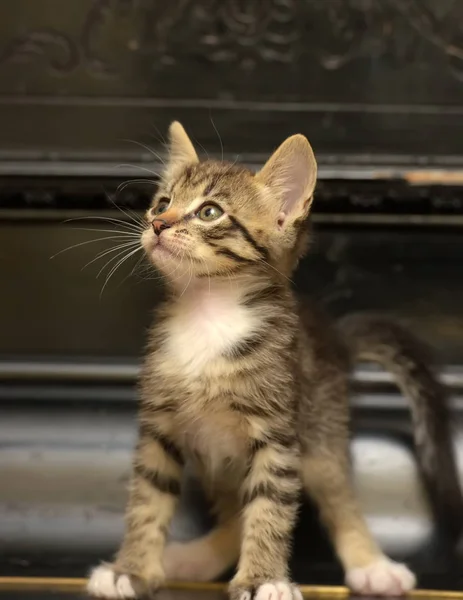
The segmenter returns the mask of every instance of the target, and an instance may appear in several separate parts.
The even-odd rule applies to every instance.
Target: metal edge
[[[402,180],[412,186],[423,185],[463,185],[462,159],[454,164],[455,157],[444,157],[436,164],[428,157],[413,157],[413,163],[408,156],[381,157],[373,155],[341,157],[328,155],[317,155],[319,164],[318,175],[319,180]],[[135,156],[130,155],[131,165],[119,165],[118,160],[122,160],[124,156],[110,157],[94,161],[65,159],[57,160],[38,159],[34,160],[18,157],[14,160],[2,160],[0,155],[0,176],[106,176],[135,177],[140,175],[140,170],[145,171],[148,164],[154,171],[162,168],[162,164],[152,159],[148,153]],[[255,170],[262,166],[266,155],[243,157],[243,163],[249,168]],[[228,160],[234,160],[236,156],[228,156]]]
[[[37,382],[50,380],[59,381],[112,382],[129,384],[134,382],[139,375],[140,367],[137,361],[122,359],[106,360],[96,359],[91,362],[85,359],[69,361],[41,360],[32,358],[28,360],[16,360],[0,359],[0,382],[16,380]],[[354,371],[352,377],[353,383],[366,386],[373,385],[381,386],[394,384],[395,379],[389,372],[367,363],[361,363]],[[448,365],[442,371],[441,378],[443,383],[451,388],[463,389],[463,365]]]

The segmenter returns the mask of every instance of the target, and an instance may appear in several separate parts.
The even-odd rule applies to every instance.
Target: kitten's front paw
[[[87,592],[93,597],[113,599],[130,599],[136,597],[135,585],[132,583],[132,579],[129,575],[123,574],[117,574],[113,568],[109,565],[100,565],[93,570],[87,582]]]
[[[302,600],[302,595],[297,586],[286,581],[267,582],[254,586],[243,586],[236,582],[232,581],[229,587],[229,592],[230,600]]]
[[[352,569],[346,573],[346,585],[355,593],[363,595],[388,596],[400,596],[404,595],[415,587],[416,583],[416,576],[404,565],[385,558],[376,561],[365,567]]]
[[[145,581],[138,577],[120,572],[111,565],[104,564],[95,568],[91,573],[87,583],[87,591],[89,595],[98,598],[125,600],[137,598],[145,595],[158,589],[163,584],[163,577],[161,575],[151,577]]]

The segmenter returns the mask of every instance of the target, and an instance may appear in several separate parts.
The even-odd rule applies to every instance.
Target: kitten
[[[288,581],[288,555],[302,487],[319,506],[320,515],[345,570],[347,585],[358,594],[400,595],[415,587],[415,577],[406,566],[391,561],[383,554],[369,532],[354,495],[350,479],[349,450],[348,354],[377,359],[396,374],[400,385],[411,398],[421,467],[438,506],[446,506],[461,524],[461,498],[449,437],[442,389],[414,349],[415,341],[403,329],[372,317],[348,317],[340,327],[350,347],[348,353],[337,333],[314,308],[307,310],[295,298],[288,279],[306,248],[308,233],[307,222],[316,181],[317,164],[307,138],[298,134],[287,139],[256,175],[241,166],[213,161],[200,162],[192,144],[179,122],[170,126],[170,155],[162,181],[147,215],[141,242],[150,261],[164,276],[171,296],[159,311],[152,329],[140,386],[139,435],[134,461],[124,540],[113,565],[101,565],[92,572],[87,588],[95,597],[130,598],[158,589],[168,579],[213,580],[240,559],[228,591],[232,600],[301,599],[300,591]],[[217,513],[217,527],[200,540],[163,547],[179,495],[184,460],[193,460]]]

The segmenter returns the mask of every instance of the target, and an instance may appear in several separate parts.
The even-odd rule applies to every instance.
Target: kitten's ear
[[[166,169],[167,176],[171,175],[176,171],[189,165],[197,163],[199,161],[198,156],[191,141],[182,125],[177,121],[173,121],[169,128],[168,159]]]
[[[308,214],[311,204],[317,176],[317,165],[313,151],[306,137],[298,133],[286,139],[267,161],[261,171],[255,177],[272,191],[279,204],[278,226],[283,228],[287,221],[292,221],[297,218],[304,217]]]

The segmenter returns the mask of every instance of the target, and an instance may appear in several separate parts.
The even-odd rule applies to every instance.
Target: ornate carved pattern
[[[415,31],[417,36],[431,45],[448,59],[454,72],[459,78],[463,77],[463,5],[461,0],[447,0],[442,2],[429,0],[388,0],[393,2]]]
[[[72,71],[79,63],[79,51],[77,45],[71,38],[64,34],[53,29],[39,29],[17,37],[7,42],[2,50],[0,54],[0,64],[11,60],[20,61],[29,61],[35,58],[39,57],[45,60],[50,70],[62,73],[67,73]]]
[[[454,68],[463,69],[463,5],[460,0],[363,0],[330,0],[323,11],[331,24],[334,37],[332,44],[341,48],[338,52],[326,52],[322,61],[325,67],[331,69],[339,68],[360,56],[380,56],[386,54],[404,63],[421,58],[428,50],[433,50],[452,63]]]
[[[117,70],[111,63],[109,59],[102,58],[97,49],[102,30],[112,15],[112,4],[111,0],[94,0],[87,14],[83,24],[80,39],[83,56],[88,68],[98,74],[107,75],[115,74]]]
[[[89,7],[75,38],[54,29],[39,29],[6,42],[0,54],[0,64],[12,60],[31,60],[40,56],[52,71],[68,73],[82,63],[95,75],[113,76],[120,73],[120,56],[143,61],[147,56],[159,66],[170,66],[184,56],[186,42],[190,51],[208,61],[238,65],[250,69],[266,62],[292,64],[303,70],[306,60],[315,60],[327,69],[339,69],[360,57],[390,55],[403,62],[429,59],[433,52],[448,60],[452,73],[463,78],[463,1],[457,0],[168,0],[87,0]],[[115,59],[113,44],[119,44]]]
[[[206,31],[199,40],[206,50],[208,58],[212,61],[237,63],[247,68],[252,68],[262,61],[268,62],[291,63],[297,59],[300,47],[301,33],[298,18],[298,0],[263,0],[259,2],[244,0],[217,0],[198,15],[207,24]]]

